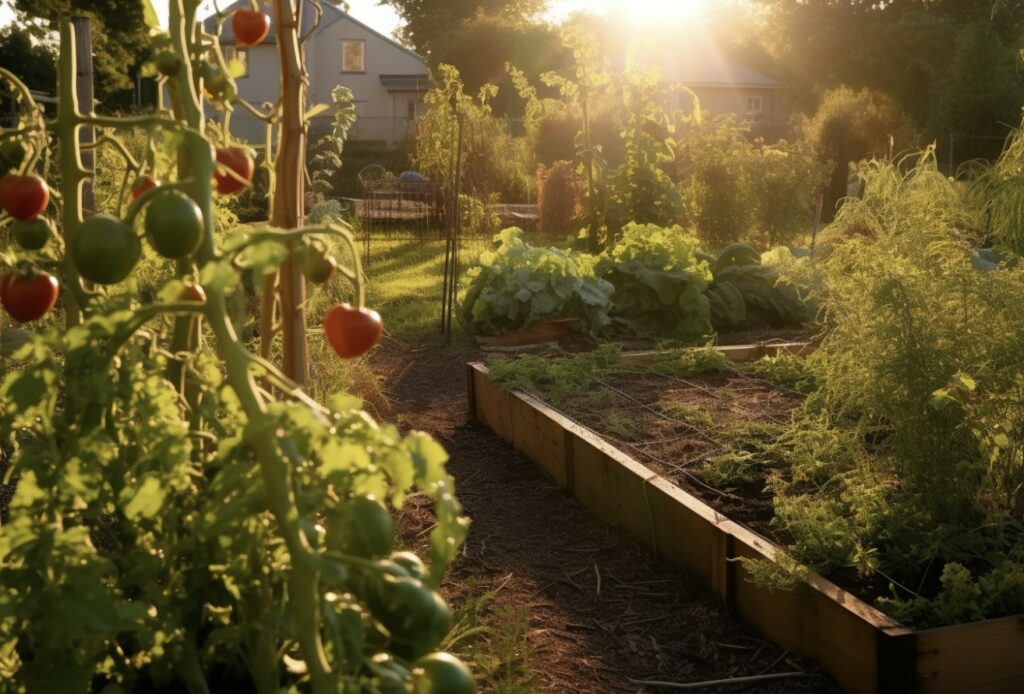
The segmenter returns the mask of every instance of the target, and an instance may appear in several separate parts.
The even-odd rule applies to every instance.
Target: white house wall
[[[390,91],[381,86],[380,75],[422,75],[427,72],[423,59],[345,17],[341,17],[319,30],[306,46],[307,68],[310,78],[309,104],[332,103],[331,92],[339,84],[349,87],[354,95],[359,118],[352,132],[353,139],[401,140],[408,136],[412,125],[406,121],[409,99],[416,100],[416,114],[423,113],[422,94]],[[239,95],[259,107],[264,102],[277,102],[280,77],[276,45],[263,44],[248,49],[248,75],[237,80]],[[265,138],[265,125],[241,108],[236,108],[232,116],[232,133],[253,144],[262,144]],[[342,72],[342,40],[363,40],[365,44],[364,63],[366,71],[362,73]],[[316,137],[330,125],[332,113],[326,112],[314,118],[311,124],[312,136]],[[330,10],[325,8],[325,24],[330,18]],[[208,107],[210,117],[216,114]]]

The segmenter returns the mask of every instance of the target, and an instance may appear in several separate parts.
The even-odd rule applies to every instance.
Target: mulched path
[[[524,647],[533,677],[533,690],[564,692],[648,692],[673,690],[635,682],[653,680],[684,683],[798,670],[813,671],[728,613],[709,593],[669,566],[657,562],[647,549],[619,530],[605,524],[484,427],[468,423],[464,364],[481,356],[467,348],[413,347],[388,339],[371,362],[385,380],[386,394],[393,400],[391,417],[405,428],[425,430],[439,439],[452,456],[448,468],[455,478],[457,494],[473,523],[462,556],[455,562],[445,587],[454,605],[467,597],[466,585],[498,590],[488,609],[497,614],[509,606],[528,609],[529,621]],[[710,687],[700,691],[819,692],[838,690],[825,676]],[[421,547],[433,521],[428,505],[414,501],[403,515],[403,535],[408,544]],[[483,682],[483,691],[496,691]]]

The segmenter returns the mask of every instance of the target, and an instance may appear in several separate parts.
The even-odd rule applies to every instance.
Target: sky
[[[616,6],[629,8],[632,13],[653,17],[659,14],[697,13],[703,5],[713,2],[715,0],[548,0],[548,8],[544,17],[553,22],[559,22],[574,12],[585,9],[591,12],[602,13]],[[377,0],[349,0],[350,12],[352,16],[382,33],[390,36],[398,28],[400,21],[394,9],[388,5],[380,5]],[[5,26],[11,22],[12,14],[5,0],[0,0],[0,26]],[[166,4],[158,0],[154,3],[159,7]],[[231,0],[222,0],[221,4],[226,6]]]

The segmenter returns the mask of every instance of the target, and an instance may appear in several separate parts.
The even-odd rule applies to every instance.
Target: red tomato
[[[0,303],[12,318],[23,323],[37,320],[46,314],[54,305],[58,296],[58,283],[55,277],[44,272],[38,272],[28,276],[9,274],[0,278]]]
[[[268,16],[261,12],[255,10],[239,9],[234,12],[232,18],[232,28],[238,44],[242,46],[253,46],[262,42],[269,32],[270,20]]]
[[[143,176],[138,179],[131,191],[133,200],[136,199],[144,193],[158,186],[160,183],[149,176]]]
[[[35,218],[45,210],[49,201],[49,193],[47,183],[41,178],[34,175],[22,176],[14,174],[9,174],[0,181],[0,205],[13,218],[20,221],[27,221]]]
[[[347,304],[340,304],[329,309],[325,316],[324,323],[325,334],[334,351],[342,358],[355,358],[367,352],[379,342],[383,328],[380,316],[376,311],[353,307]]]
[[[235,147],[226,149],[217,149],[216,160],[220,165],[215,172],[216,189],[219,194],[231,194],[242,190],[247,186],[242,182],[221,169],[221,167],[234,172],[243,179],[251,182],[254,174],[254,164],[252,159],[243,148]]]

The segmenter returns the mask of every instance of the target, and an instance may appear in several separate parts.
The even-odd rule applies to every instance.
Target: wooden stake
[[[271,213],[271,225],[283,229],[299,228],[304,221],[305,155],[307,134],[305,113],[308,78],[299,38],[303,3],[299,0],[274,0],[273,8],[281,75],[281,113],[279,141],[275,169],[276,184]],[[281,265],[279,290],[283,346],[283,372],[298,384],[305,385],[308,380],[308,360],[305,321],[306,288],[302,269],[290,257]],[[263,339],[273,340],[273,333]]]

